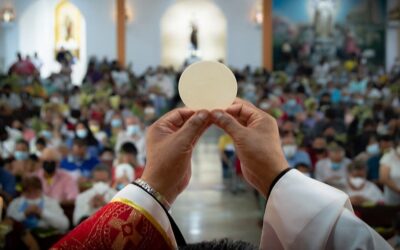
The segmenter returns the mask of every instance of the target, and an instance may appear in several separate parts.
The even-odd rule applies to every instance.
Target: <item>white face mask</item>
[[[359,188],[364,184],[365,180],[364,178],[360,177],[350,177],[349,182],[350,180],[351,185],[356,188]]]
[[[366,149],[367,153],[371,155],[375,155],[379,153],[380,151],[379,145],[376,143],[374,144],[368,145]]]
[[[292,158],[296,153],[297,149],[297,145],[284,145],[282,148],[284,153],[287,158]]]

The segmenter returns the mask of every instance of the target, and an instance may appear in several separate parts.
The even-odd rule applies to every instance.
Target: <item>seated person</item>
[[[366,179],[367,171],[367,167],[363,161],[359,160],[354,162],[348,166],[348,175],[346,189],[346,193],[349,195],[351,203],[354,205],[361,205],[365,203],[376,203],[384,201],[383,195],[381,191],[375,184],[371,182]]]
[[[315,174],[316,179],[330,185],[340,189],[344,189],[345,187],[347,175],[347,168],[351,161],[345,157],[345,152],[343,147],[336,143],[332,143],[328,148],[328,158],[318,161],[316,165]]]
[[[62,160],[60,164],[61,168],[68,172],[72,175],[76,181],[81,177],[89,179],[92,169],[100,162],[97,158],[90,155],[87,150],[87,141],[79,138],[75,138],[73,142],[72,153],[67,157]]]
[[[59,152],[53,148],[47,148],[42,151],[41,158],[42,168],[36,172],[36,176],[41,180],[43,193],[47,196],[52,198],[56,200],[62,204],[69,204],[73,203],[75,199],[78,194],[78,187],[76,182],[66,171],[59,168],[59,164],[61,157]]]
[[[290,167],[293,168],[299,163],[304,163],[308,165],[311,165],[311,161],[309,156],[307,152],[298,149],[298,145],[296,143],[294,136],[290,134],[288,134],[282,138],[282,148],[285,155],[286,159],[288,162]]]
[[[118,161],[118,165],[113,168],[113,188],[119,190],[131,182],[141,177],[144,170],[144,168],[138,164],[137,159],[137,154],[138,152],[136,147],[132,142],[127,142],[122,145],[119,154]],[[128,168],[133,168],[131,169]]]
[[[93,186],[89,189],[82,193],[77,196],[75,203],[75,208],[73,218],[74,225],[78,225],[81,221],[89,217],[106,204],[111,201],[111,200],[116,193],[116,190],[110,187],[111,179],[111,174],[109,168],[103,164],[99,164],[93,169],[92,174],[92,178]]]
[[[7,216],[23,224],[25,228],[33,231],[38,230],[47,230],[56,231],[59,233],[63,233],[69,228],[69,223],[67,218],[59,204],[56,200],[46,196],[43,193],[41,182],[37,177],[33,176],[29,177],[25,177],[22,182],[23,191],[20,197],[17,198],[11,202],[7,210]]]
[[[368,171],[367,176],[368,180],[372,181],[376,183],[379,182],[379,177],[380,161],[383,155],[391,149],[393,145],[393,137],[389,135],[385,135],[378,137],[379,145],[379,152],[368,159],[366,163],[368,168]]]
[[[233,169],[232,168],[235,156],[235,150],[232,138],[227,134],[224,134],[219,137],[218,145],[219,153],[222,165],[222,170],[223,178],[226,179],[231,177]]]
[[[12,174],[18,178],[22,178],[23,177],[27,174],[32,173],[36,171],[36,164],[31,160],[29,152],[29,143],[26,141],[21,139],[17,141],[15,148],[14,155],[14,161],[11,162],[7,167],[7,168]]]

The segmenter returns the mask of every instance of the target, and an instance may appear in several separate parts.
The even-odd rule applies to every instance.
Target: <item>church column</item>
[[[273,68],[273,38],[272,17],[273,13],[272,12],[272,1],[274,0],[263,0],[263,29],[262,27],[263,33],[263,65],[265,69],[272,70]]]
[[[125,65],[126,55],[126,29],[125,24],[126,26],[125,13],[125,0],[116,0],[117,8],[117,52],[118,60],[121,65]]]

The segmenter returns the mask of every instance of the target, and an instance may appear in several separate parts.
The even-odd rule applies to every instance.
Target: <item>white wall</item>
[[[216,2],[224,13],[228,23],[227,42],[227,63],[235,67],[242,67],[247,64],[256,67],[262,65],[262,30],[256,27],[251,21],[251,14],[256,5],[257,0],[214,0]]]
[[[15,53],[21,49],[27,52],[36,51],[44,55],[47,64],[51,61],[50,55],[54,52],[54,9],[59,0],[14,0],[13,3],[16,9],[17,17],[15,25],[7,29],[4,36],[0,41],[5,48],[5,62],[8,67],[15,59]],[[127,4],[132,11],[133,19],[127,26],[127,62],[133,61],[135,71],[142,71],[149,66],[154,66],[161,63],[161,39],[160,22],[163,15],[168,8],[176,0],[127,0]],[[262,39],[261,30],[256,28],[250,21],[250,16],[257,0],[214,0],[226,17],[227,23],[227,63],[237,67],[241,67],[247,64],[260,67],[262,59]],[[116,57],[116,39],[115,0],[69,0],[79,8],[86,21],[87,41],[87,56],[95,55],[101,58],[105,56],[112,59]],[[25,14],[30,17],[21,18]],[[29,30],[21,27],[30,27]],[[0,46],[0,54],[2,50]]]
[[[386,38],[386,69],[389,70],[391,69],[397,57],[400,57],[400,24],[398,21],[396,25],[391,24],[390,23],[388,29],[387,27]],[[388,11],[399,4],[398,0],[388,0]]]

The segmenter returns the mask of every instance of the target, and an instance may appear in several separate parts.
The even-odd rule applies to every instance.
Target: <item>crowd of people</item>
[[[129,183],[141,176],[146,163],[146,128],[167,111],[182,105],[177,90],[181,70],[163,67],[149,68],[141,75],[135,74],[129,67],[125,68],[115,61],[91,59],[82,86],[71,85],[69,71],[53,74],[44,80],[40,76],[40,60],[33,61],[18,54],[18,59],[6,75],[0,77],[0,173],[1,195],[6,205],[0,238],[11,232],[24,245],[32,249],[52,241],[41,242],[40,239],[60,235],[77,225],[111,200],[115,193]],[[277,119],[280,129],[283,151],[291,167],[296,169],[311,177],[347,192],[354,206],[373,202],[400,206],[400,59],[388,73],[383,67],[365,64],[362,60],[330,61],[321,59],[320,64],[312,65],[291,61],[284,71],[274,72],[246,67],[242,69],[232,68],[238,82],[239,91],[238,96],[249,101]],[[221,156],[223,179],[232,178],[232,173],[240,175],[240,159],[235,158],[235,149],[228,135],[220,137],[219,148]]]

